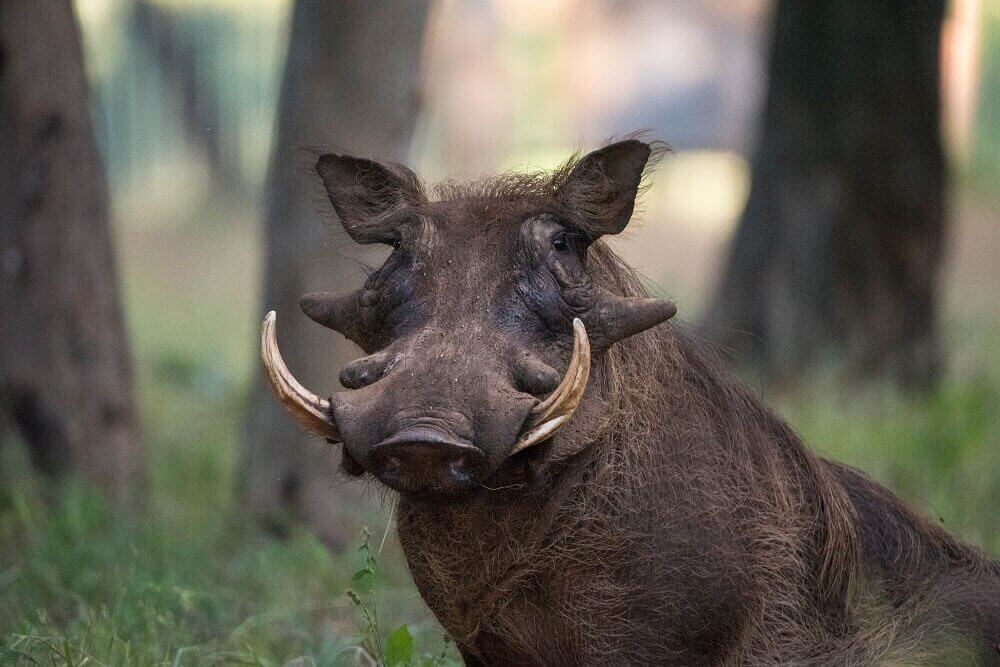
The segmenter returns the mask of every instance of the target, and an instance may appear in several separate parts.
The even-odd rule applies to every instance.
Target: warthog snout
[[[446,433],[430,427],[414,427],[395,434],[374,448],[368,457],[367,467],[382,482],[395,490],[413,493],[448,493],[475,488],[486,465],[486,458],[483,452],[468,442],[463,442]]]

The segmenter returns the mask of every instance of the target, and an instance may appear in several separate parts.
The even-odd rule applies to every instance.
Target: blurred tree
[[[166,90],[177,107],[188,144],[202,155],[214,180],[213,185],[220,190],[238,194],[246,188],[236,158],[236,150],[226,132],[221,103],[219,99],[220,91],[206,71],[205,63],[199,62],[196,46],[190,38],[186,40],[173,10],[160,4],[146,0],[134,0],[131,7],[130,25],[138,41],[148,50]]]
[[[142,460],[139,423],[134,396],[132,361],[123,321],[109,220],[107,187],[94,138],[78,27],[69,0],[32,0],[28,2],[0,2],[0,221],[0,313],[0,404],[9,423],[19,431],[35,464],[49,472],[78,465],[87,476],[123,501]]]
[[[397,160],[405,158],[420,105],[418,80],[422,41],[429,2],[418,0],[392,3],[298,0],[294,6],[288,56],[279,102],[274,151],[267,184],[263,308],[277,310],[282,350],[288,363],[302,382],[316,390],[335,387],[340,367],[359,353],[343,338],[314,324],[299,312],[298,301],[308,291],[349,289],[359,286],[358,266],[339,252],[353,252],[353,244],[339,225],[323,225],[334,213],[313,170],[315,148]],[[319,447],[278,404],[260,372],[249,402],[244,451],[245,490],[252,508],[264,522],[279,531],[296,515],[316,530],[326,543],[336,548],[357,537],[363,513],[357,486],[337,484],[339,451]]]
[[[752,162],[752,184],[748,203],[733,239],[723,277],[705,321],[705,329],[722,344],[743,354],[773,380],[787,379],[831,353],[848,357],[852,375],[888,375],[909,389],[931,385],[940,371],[936,300],[945,233],[945,167],[939,133],[939,49],[944,0],[891,0],[875,3],[853,0],[778,0],[769,65],[770,80],[758,147]]]

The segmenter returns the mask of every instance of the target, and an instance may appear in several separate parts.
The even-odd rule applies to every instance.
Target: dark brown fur
[[[546,444],[505,461],[503,453],[477,492],[451,499],[405,493],[399,495],[398,534],[421,595],[473,664],[842,664],[999,662],[1000,658],[1000,566],[956,540],[863,474],[812,454],[786,424],[677,327],[666,324],[597,349],[586,396],[571,421]],[[414,174],[396,165],[380,176],[364,161],[333,156],[324,179],[348,231],[360,239],[383,241],[399,231],[381,221],[410,206],[421,212],[423,229],[472,245],[481,229],[461,226],[485,219],[484,230],[517,225],[553,198],[607,234],[622,198],[600,183],[565,194],[573,163],[551,175],[512,176],[471,186],[445,185],[432,204]],[[444,298],[421,292],[395,335],[363,330],[364,314],[355,297],[306,299],[309,315],[359,341],[386,379],[350,395],[337,407],[337,421],[353,435],[358,461],[367,450],[358,443],[387,420],[363,415],[406,392],[434,394],[433,374],[450,367],[460,388],[445,399],[476,401],[501,374],[505,340],[484,328],[483,341],[455,341],[447,331],[433,331],[445,364],[419,359],[420,348],[402,347],[412,332],[437,327],[441,313],[426,308],[454,308],[446,316],[452,328],[494,317],[454,280],[434,283],[455,289]],[[645,296],[641,280],[598,240],[586,250],[586,271],[595,286],[623,296]],[[413,276],[448,269],[430,265],[463,250],[450,246]],[[402,348],[401,370],[385,371],[382,357]],[[344,186],[339,159],[363,175]],[[382,181],[363,182],[370,172]],[[361,183],[361,196],[347,186]]]

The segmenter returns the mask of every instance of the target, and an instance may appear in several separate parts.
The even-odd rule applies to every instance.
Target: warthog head
[[[393,253],[360,289],[345,294],[309,293],[300,304],[312,320],[346,335],[369,355],[348,364],[340,374],[341,383],[351,390],[323,400],[299,384],[286,367],[276,345],[274,312],[265,318],[261,350],[270,381],[281,401],[302,424],[331,441],[343,443],[344,469],[359,476],[366,470],[393,489],[409,494],[434,496],[461,495],[503,475],[505,464],[536,450],[572,418],[587,389],[592,355],[598,357],[617,341],[668,320],[677,310],[668,300],[622,297],[597,285],[587,260],[593,242],[603,235],[621,233],[631,217],[650,145],[629,139],[591,153],[549,177],[513,177],[476,189],[455,189],[432,202],[413,173],[405,168],[342,155],[323,155],[315,166],[343,225],[355,242],[390,244]]]

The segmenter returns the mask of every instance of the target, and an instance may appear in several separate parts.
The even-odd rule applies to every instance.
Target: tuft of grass
[[[279,665],[295,660],[317,665],[366,664],[373,645],[380,664],[407,665],[453,664],[453,653],[414,595],[399,594],[400,583],[376,570],[373,555],[363,564],[368,576],[364,608],[356,608],[348,589],[354,559],[333,555],[305,531],[293,533],[285,543],[263,539],[251,528],[230,517],[211,531],[179,531],[159,517],[125,518],[83,482],[71,481],[49,489],[47,502],[24,489],[5,489],[0,506],[0,538],[4,547],[0,561],[0,664],[193,665],[222,664]],[[385,638],[365,623],[381,602],[389,603],[387,618],[397,629]],[[404,626],[399,620],[400,615],[422,619]]]

